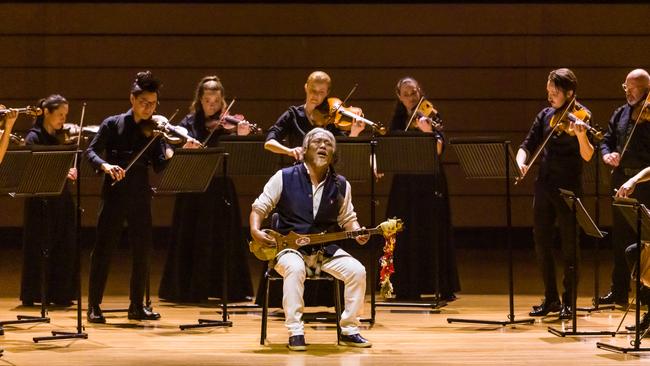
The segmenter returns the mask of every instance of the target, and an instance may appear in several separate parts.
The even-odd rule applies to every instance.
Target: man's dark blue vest
[[[340,231],[337,219],[341,205],[345,196],[347,184],[345,178],[339,175],[334,176],[328,173],[324,184],[319,210],[314,218],[313,211],[312,187],[309,175],[303,163],[282,169],[283,186],[281,196],[276,206],[276,210],[279,214],[279,219],[277,229],[282,235],[293,231],[300,234]],[[333,254],[338,247],[331,245],[326,248],[327,254]],[[318,245],[309,248],[317,249]],[[311,249],[304,252],[310,253]]]

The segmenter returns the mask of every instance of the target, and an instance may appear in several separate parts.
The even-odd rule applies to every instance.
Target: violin
[[[588,110],[574,100],[572,101],[573,107],[569,106],[568,108],[561,112],[559,110],[555,112],[549,123],[551,128],[556,129],[557,134],[566,133],[571,136],[575,136],[575,132],[573,127],[571,127],[571,121],[576,125],[580,125],[584,126],[597,142],[602,140],[604,137],[602,132],[589,125],[591,115]]]
[[[414,111],[405,130],[414,129],[418,129],[417,123],[413,123],[413,119],[418,119],[424,117],[431,126],[433,131],[434,130],[439,132],[443,130],[442,119],[441,119],[437,110],[431,102],[421,97],[419,102]]]
[[[34,117],[39,116],[43,113],[41,108],[32,106],[28,106],[24,108],[18,108],[14,109],[16,110],[18,114],[25,114]],[[3,118],[5,114],[11,112],[11,109],[3,108],[4,109],[0,109],[0,118]]]
[[[151,119],[140,121],[139,124],[143,133],[146,137],[150,137],[159,134],[164,138],[166,142],[175,145],[183,144],[189,140],[194,140],[188,133],[187,129],[180,126],[175,126],[170,124],[168,119],[161,115],[154,115]]]
[[[239,124],[242,123],[248,123],[250,128],[250,134],[262,134],[262,129],[258,125],[250,122],[245,119],[243,115],[239,114],[233,115],[228,114],[224,114],[218,119],[209,119],[206,123],[206,128],[211,132],[216,129],[221,129],[230,133],[236,132]]]
[[[17,134],[11,133],[9,135],[9,141],[11,144],[18,145],[22,146],[25,145],[25,141],[23,137],[18,136]],[[3,136],[4,134],[4,129],[0,129],[0,136]]]
[[[313,118],[316,125],[325,126],[329,124],[333,124],[338,128],[344,131],[350,131],[351,127],[355,120],[363,122],[381,135],[385,135],[386,131],[385,127],[378,123],[369,120],[363,117],[359,108],[355,107],[345,107],[340,99],[335,97],[329,97],[320,105],[314,109]]]

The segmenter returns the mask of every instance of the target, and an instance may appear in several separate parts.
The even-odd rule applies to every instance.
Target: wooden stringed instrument
[[[273,259],[281,251],[285,249],[292,249],[296,250],[304,246],[322,244],[329,242],[347,239],[354,239],[359,236],[392,233],[403,231],[403,223],[401,219],[390,219],[380,224],[374,228],[328,233],[306,234],[298,234],[294,232],[284,235],[270,229],[264,229],[263,231],[273,237],[276,243],[274,247],[254,240],[249,242],[249,250],[259,259],[263,261],[268,261]]]

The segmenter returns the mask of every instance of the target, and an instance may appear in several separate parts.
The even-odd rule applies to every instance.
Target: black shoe
[[[131,303],[129,307],[128,312],[128,319],[135,320],[157,320],[161,318],[160,314],[152,311],[140,304],[135,304]]]
[[[644,313],[640,321],[640,331],[645,331],[650,325],[650,314],[648,313]],[[629,331],[635,331],[636,329],[636,325],[631,325],[624,328]]]
[[[610,291],[609,293],[604,296],[600,297],[599,298],[599,304],[602,304],[606,305],[611,304],[615,304],[621,306],[627,306],[628,304],[628,297],[626,296],[621,296]]]
[[[537,306],[533,306],[533,310],[529,314],[529,316],[545,316],[552,312],[559,312],[562,308],[561,304],[558,299],[550,302],[544,299],[542,303]]]
[[[367,340],[357,333],[358,334],[346,335],[341,335],[339,342],[341,345],[352,346],[350,347],[368,348],[372,346],[372,343]]]
[[[90,323],[106,323],[106,320],[102,313],[101,309],[98,305],[88,306],[87,317],[87,321]]]
[[[294,351],[306,351],[306,345],[304,335],[296,335],[294,336],[290,336],[289,339],[287,347],[291,350]]]
[[[572,317],[572,313],[571,309],[569,305],[563,304],[559,314],[559,319],[566,320],[571,319]]]

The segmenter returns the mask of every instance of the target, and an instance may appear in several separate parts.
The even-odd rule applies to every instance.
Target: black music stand
[[[536,321],[532,318],[515,319],[514,308],[513,256],[511,237],[512,223],[510,179],[514,178],[510,172],[514,172],[516,177],[521,177],[521,172],[517,164],[508,140],[496,138],[473,138],[469,139],[453,139],[449,142],[455,149],[458,156],[460,165],[463,169],[468,179],[504,179],[506,194],[506,212],[508,259],[509,306],[508,320],[501,321],[448,318],[448,322],[487,324],[501,325],[526,324],[532,324]]]
[[[381,164],[381,171],[397,174],[411,174],[430,175],[440,174],[439,169],[437,149],[437,139],[433,135],[415,131],[402,132],[398,131],[392,131],[390,136],[377,138],[377,159]],[[427,308],[430,313],[440,313],[439,308],[445,306],[446,302],[441,299],[439,274],[440,260],[440,248],[439,243],[435,242],[436,247],[434,251],[435,255],[433,259],[434,271],[434,297],[432,301],[416,301],[410,302],[388,301],[378,302],[375,306],[386,307],[419,308]]]
[[[641,252],[643,245],[643,241],[650,241],[650,215],[645,205],[639,203],[636,199],[626,198],[615,198],[613,206],[620,211],[637,235],[637,253],[636,262],[637,274],[635,282],[636,288],[635,327],[635,335],[634,339],[631,343],[633,347],[623,347],[601,342],[597,342],[597,348],[609,351],[622,353],[635,352],[649,352],[650,348],[640,348],[641,340],[643,337],[640,328],[640,317],[641,305],[638,298],[641,288]],[[619,324],[617,331],[623,323],[625,315]]]
[[[71,146],[32,146],[16,151],[9,151],[5,157],[8,164],[2,164],[1,174],[14,174],[16,176],[8,179],[2,177],[0,181],[3,185],[0,189],[3,193],[7,193],[12,197],[42,197],[43,212],[47,203],[47,197],[60,195],[64,188],[69,170],[73,163],[76,151]],[[40,316],[17,315],[17,320],[5,321],[0,321],[0,334],[4,334],[3,325],[42,322],[50,323],[46,300],[47,294],[47,275],[49,263],[48,245],[41,243],[42,252],[41,281],[41,312]],[[88,338],[81,332],[73,336],[65,333],[65,338]],[[64,336],[62,332],[53,332],[54,337],[46,338],[58,339]],[[44,212],[45,226],[49,227],[46,214]],[[35,337],[34,342],[38,341]]]
[[[371,158],[375,155],[376,140],[361,137],[344,137],[338,136],[336,139],[337,143],[335,168],[338,174],[342,175],[350,182],[362,183],[368,180],[370,181],[370,227],[375,227],[376,223],[376,208],[375,181],[374,174],[376,160]],[[360,321],[374,324],[376,312],[375,309],[376,303],[375,284],[377,273],[377,262],[375,259],[376,247],[372,238],[370,244],[370,249],[373,254],[371,257],[370,272],[371,318],[361,318]]]
[[[602,178],[600,172],[603,171],[604,164],[602,159],[597,158],[584,165],[583,178],[583,182],[585,185],[593,182],[594,186],[595,209],[594,216],[594,221],[597,228],[600,224],[600,186]],[[599,301],[599,278],[600,258],[599,254],[600,240],[594,240],[594,296],[592,301],[593,307],[576,307],[577,311],[585,311],[590,313],[595,311],[610,310],[615,310],[615,304],[605,305],[601,305]],[[596,146],[596,151],[600,151],[600,146],[601,142],[598,142]]]
[[[152,190],[157,194],[198,193],[205,192],[209,185],[218,168],[219,163],[223,160],[223,169],[224,178],[226,175],[226,163],[227,155],[222,148],[208,148],[204,149],[176,149],[173,157],[170,161],[163,174],[157,187]],[[233,322],[228,321],[227,308],[227,281],[222,288],[223,321],[199,319],[199,325],[202,327],[216,327],[220,326],[231,327]],[[228,245],[224,258],[224,273],[226,272],[228,253]],[[179,325],[181,330],[198,326],[193,325]]]
[[[554,327],[548,327],[548,331],[553,334],[560,337],[571,336],[589,336],[593,335],[600,336],[607,336],[605,335],[615,336],[616,332],[606,331],[577,331],[577,302],[577,270],[576,268],[578,260],[578,240],[580,233],[580,227],[589,236],[593,237],[596,241],[605,237],[606,232],[600,231],[587,212],[580,199],[573,192],[563,189],[559,189],[561,195],[567,205],[571,209],[576,220],[575,230],[576,240],[573,249],[574,266],[570,267],[572,287],[571,300],[572,318],[571,330],[558,329]]]

